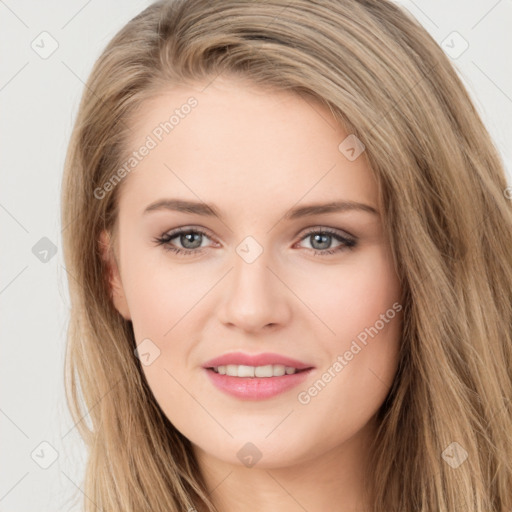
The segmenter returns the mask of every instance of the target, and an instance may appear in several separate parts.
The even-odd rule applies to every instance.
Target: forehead
[[[218,78],[209,85],[201,84],[164,90],[157,96],[143,103],[131,121],[132,135],[129,142],[129,152],[139,153],[135,167],[124,180],[120,204],[127,203],[141,212],[148,203],[164,197],[180,197],[226,205],[227,209],[242,210],[254,205],[260,212],[275,205],[293,205],[303,198],[309,202],[345,199],[377,205],[376,185],[363,152],[356,160],[350,161],[338,147],[349,134],[337,123],[329,109],[316,100],[290,92],[264,89],[243,82]]]

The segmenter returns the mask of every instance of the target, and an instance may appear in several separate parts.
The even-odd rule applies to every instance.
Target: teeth
[[[296,373],[298,370],[292,367],[286,367],[282,365],[251,366],[241,365],[223,365],[225,366],[214,367],[213,370],[218,374],[239,377],[269,377],[282,376],[286,374],[288,375]]]

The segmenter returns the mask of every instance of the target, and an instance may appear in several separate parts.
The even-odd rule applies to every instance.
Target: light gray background
[[[44,2],[0,0],[0,94],[1,110],[0,123],[1,159],[0,216],[2,231],[0,258],[1,364],[0,427],[1,437],[0,492],[0,511],[78,511],[71,499],[75,494],[80,500],[85,452],[69,415],[63,393],[63,369],[68,308],[67,277],[61,254],[60,189],[65,153],[83,87],[94,62],[106,44],[125,23],[148,5],[150,1],[53,0]],[[470,46],[462,54],[451,57],[501,153],[507,169],[509,185],[512,168],[512,34],[512,0],[450,1],[403,0],[399,2],[415,16],[446,51],[460,53],[463,42],[450,34],[457,31]],[[36,251],[45,236],[57,247],[55,256]],[[52,38],[59,47],[49,56],[39,54],[51,50]],[[56,460],[46,470],[41,467],[52,462],[56,454]]]

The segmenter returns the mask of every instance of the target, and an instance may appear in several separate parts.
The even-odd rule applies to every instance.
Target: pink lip
[[[314,368],[313,366],[294,359],[273,353],[264,353],[253,355],[237,352],[233,352],[210,360],[202,365],[214,385],[222,391],[237,398],[259,400],[273,397],[298,385],[306,379]],[[282,376],[261,378],[255,377],[234,377],[215,373],[212,368],[231,364],[236,365],[258,366],[275,365],[281,365],[295,368],[302,371],[290,375],[286,374]]]
[[[294,359],[273,353],[263,353],[254,355],[246,354],[239,352],[232,352],[212,359],[203,364],[203,368],[210,368],[227,365],[265,366],[270,364],[275,365],[282,365],[295,368],[299,370],[303,370],[313,368],[313,366]]]
[[[303,383],[313,370],[312,368],[295,374],[264,378],[248,377],[244,378],[218,374],[213,369],[204,369],[213,384],[220,390],[234,397],[246,400],[258,400],[267,399],[275,396]]]

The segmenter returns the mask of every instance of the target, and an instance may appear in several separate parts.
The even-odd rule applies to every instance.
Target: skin
[[[288,92],[266,91],[235,78],[218,77],[213,83],[171,89],[146,102],[133,122],[132,148],[137,149],[156,126],[193,95],[199,103],[122,182],[116,240],[109,251],[106,232],[101,238],[104,256],[111,269],[113,298],[117,311],[132,322],[137,344],[148,338],[161,352],[143,371],[156,398],[169,420],[191,441],[213,501],[222,512],[270,510],[284,512],[335,509],[342,512],[368,509],[363,494],[369,445],[375,433],[375,415],[387,395],[396,372],[402,313],[397,313],[307,405],[298,401],[298,393],[311,387],[365,329],[371,327],[400,297],[400,286],[380,216],[354,210],[289,220],[282,218],[291,207],[346,199],[370,205],[379,211],[377,188],[364,152],[352,162],[337,147],[348,135],[323,105]],[[316,367],[305,384],[270,399],[246,401],[226,395],[212,385],[201,364],[212,358],[230,351],[274,352],[298,359]],[[202,253],[182,256],[165,250],[153,240],[179,227],[206,229],[212,236],[197,235]],[[215,204],[224,219],[166,210],[142,214],[147,205],[159,199],[171,197]],[[342,245],[335,237],[318,240],[305,234],[308,228],[329,228],[357,238],[357,246],[331,254],[319,254]],[[248,235],[254,238],[264,251],[249,265],[235,250]],[[250,441],[262,455],[254,467],[246,467],[236,455]],[[178,235],[169,244],[182,249],[188,241]]]

